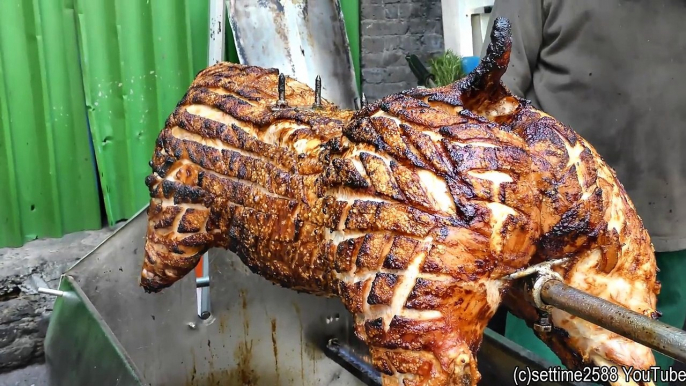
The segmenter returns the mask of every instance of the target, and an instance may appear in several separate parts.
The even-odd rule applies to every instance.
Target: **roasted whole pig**
[[[151,198],[141,285],[149,292],[162,291],[192,270],[206,250],[216,247],[232,250],[255,273],[281,286],[317,295],[339,297],[355,318],[356,334],[369,346],[374,365],[382,373],[384,385],[476,385],[480,378],[475,357],[486,325],[503,299],[512,312],[533,324],[539,317],[525,286],[504,276],[542,261],[565,257],[567,262],[556,267],[568,285],[656,318],[656,265],[649,237],[618,179],[593,148],[566,126],[513,95],[499,82],[508,65],[511,27],[506,19],[497,19],[494,24],[491,47],[477,69],[462,80],[442,88],[410,90],[384,98],[357,111],[342,111],[325,100],[313,108],[314,91],[296,80],[285,79],[285,106],[278,96],[279,70],[221,63],[200,72],[159,135],[151,166],[154,172],[146,179]],[[551,316],[554,330],[539,335],[569,367],[615,365],[646,369],[655,363],[650,349],[556,309]]]

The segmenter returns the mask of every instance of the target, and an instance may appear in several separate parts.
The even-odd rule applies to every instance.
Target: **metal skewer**
[[[43,294],[55,296],[60,297],[62,297],[65,293],[64,291],[51,289],[49,288],[39,287],[38,290],[38,292]]]
[[[316,77],[315,84],[315,98],[313,108],[317,109],[322,107],[321,95],[322,89],[321,78],[319,75]]]
[[[287,107],[286,97],[286,93],[285,89],[286,85],[286,79],[285,74],[281,73],[280,75],[279,73],[278,84],[278,99],[276,103],[276,104],[278,108],[282,108]]]

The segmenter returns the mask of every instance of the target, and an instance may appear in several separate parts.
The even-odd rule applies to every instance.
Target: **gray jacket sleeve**
[[[494,6],[491,13],[488,29],[480,57],[485,55],[490,38],[493,21],[498,17],[504,17],[510,20],[512,27],[512,50],[508,69],[502,79],[504,83],[515,95],[526,98],[527,93],[532,83],[532,75],[536,66],[542,41],[542,35],[544,19],[543,0],[495,0]]]

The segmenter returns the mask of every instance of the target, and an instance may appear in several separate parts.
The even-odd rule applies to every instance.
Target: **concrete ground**
[[[9,373],[0,374],[0,386],[49,386],[46,366],[42,363],[37,365],[31,365],[27,367],[9,372]]]
[[[72,233],[60,238],[34,240],[18,248],[0,248],[0,386],[49,386],[43,354],[43,340],[54,300],[52,296],[40,295],[37,291],[38,287],[58,288],[60,277],[66,270],[96,247],[124,223],[121,223],[114,227],[97,230]]]

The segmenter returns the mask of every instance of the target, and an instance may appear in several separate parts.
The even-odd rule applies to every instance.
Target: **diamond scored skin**
[[[509,63],[510,25],[500,18],[495,23],[488,53],[474,72],[454,84],[434,89],[414,89],[368,104],[363,96],[360,111],[344,111],[316,95],[316,91],[273,70],[223,62],[201,71],[159,135],[152,162],[153,173],[146,179],[151,198],[141,284],[147,292],[161,291],[192,271],[204,251],[216,247],[232,250],[255,273],[281,286],[317,295],[339,297],[355,318],[355,333],[369,346],[374,366],[381,372],[384,385],[476,385],[480,378],[475,358],[485,327],[503,298],[511,311],[533,324],[539,321],[538,311],[527,302],[527,290],[519,283],[500,279],[518,270],[552,258],[569,257],[568,261],[553,268],[569,285],[648,315],[655,315],[656,267],[650,240],[620,182],[592,147],[567,127],[513,95],[499,82]],[[538,334],[571,369],[593,362],[647,368],[654,363],[651,350],[555,309],[547,319],[555,328],[536,328]],[[282,108],[292,106],[322,105],[314,109]]]

